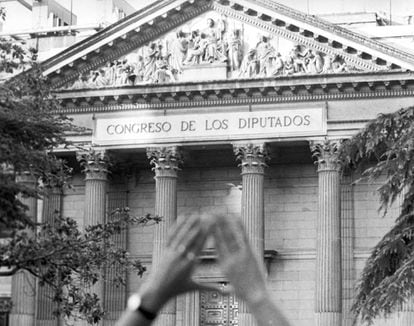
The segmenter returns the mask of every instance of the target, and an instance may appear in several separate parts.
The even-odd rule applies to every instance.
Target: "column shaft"
[[[177,215],[177,181],[176,177],[164,177],[156,176],[156,194],[155,215],[161,216],[163,218],[162,222],[157,225],[154,230],[153,267],[158,266],[168,239],[168,233],[176,219]]]
[[[155,175],[156,201],[155,206],[155,214],[162,217],[162,221],[154,227],[154,232],[152,264],[152,270],[158,267],[164,251],[168,237],[168,233],[173,223],[175,223],[177,216],[177,177],[178,165],[180,161],[180,155],[176,147],[161,147],[157,148],[148,149],[147,154],[149,159],[151,159],[151,163],[154,167]],[[164,306],[156,320],[155,325],[166,326],[174,326],[176,322],[176,299],[173,299]]]
[[[319,199],[317,225],[316,262],[316,285],[315,302],[316,326],[340,326],[342,322],[342,285],[341,250],[341,226],[340,219],[341,213],[340,200],[341,196],[340,191],[340,168],[336,153],[336,145],[326,141],[324,144],[317,144],[314,150],[318,160]]]
[[[31,326],[35,325],[36,295],[36,278],[32,275],[25,271],[18,271],[12,278],[11,293],[12,291],[12,304],[13,304],[10,316],[10,326]],[[35,222],[37,218],[37,199],[33,197],[26,197],[20,196],[19,200],[28,207],[26,214]],[[16,181],[21,184],[23,184],[27,187],[32,188],[36,188],[36,179],[30,175],[22,174],[17,177]],[[29,233],[32,231],[26,230],[24,231]]]
[[[100,223],[104,223],[105,219],[106,197],[106,180],[99,179],[97,180],[92,178],[93,176],[87,174],[85,185],[85,199],[84,222],[84,227]],[[90,287],[90,291],[97,294],[101,301],[101,307],[104,300],[104,285],[101,280],[96,283]],[[101,320],[98,325],[102,325],[103,321]]]
[[[241,162],[242,173],[242,203],[241,216],[246,232],[248,238],[258,261],[259,261],[264,273],[264,174],[265,160],[267,156],[267,151],[264,144],[257,145],[253,144],[246,144],[248,145],[235,146],[234,150],[238,160]],[[249,311],[246,303],[240,300],[238,316],[240,326],[248,326],[255,325],[256,321]]]
[[[107,179],[109,160],[105,152],[97,152],[93,151],[82,155],[79,159],[83,168],[83,172],[85,173],[85,192],[84,215],[84,227],[104,223],[106,219],[106,203],[107,183]],[[100,300],[101,307],[103,307],[104,299],[104,285],[102,281],[99,281],[89,288],[90,292],[97,294]],[[101,320],[97,325],[102,325],[103,321]]]
[[[41,326],[57,326],[59,322],[58,318],[53,315],[53,310],[56,308],[52,298],[54,294],[52,288],[48,285],[38,286],[37,301],[37,308],[36,325]],[[61,189],[62,188],[58,187],[48,189],[47,193],[43,199],[43,211],[42,213],[43,217],[42,222],[52,225],[54,224],[56,216],[60,216],[62,195]]]
[[[246,231],[249,240],[258,260],[264,264],[264,187],[263,189],[264,181],[264,175],[259,173],[242,173],[242,206],[241,215]]]

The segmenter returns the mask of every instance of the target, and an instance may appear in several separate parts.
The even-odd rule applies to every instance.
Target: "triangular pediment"
[[[172,1],[158,1],[75,45],[43,63],[45,71],[57,88],[86,88],[199,81],[225,79],[262,78],[275,78],[282,76],[304,74],[325,74],[357,71],[414,70],[414,56],[410,54],[339,27],[313,16],[307,15],[269,0],[241,0],[231,1],[209,0],[176,0]]]

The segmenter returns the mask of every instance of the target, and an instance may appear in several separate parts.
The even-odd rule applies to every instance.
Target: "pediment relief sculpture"
[[[274,35],[266,35],[258,28],[233,20],[217,13],[208,13],[171,32],[162,38],[151,42],[131,53],[115,61],[109,62],[98,70],[92,71],[87,75],[80,75],[77,81],[68,88],[73,89],[111,87],[208,80],[276,77],[301,74],[324,74],[344,72],[357,69],[349,64],[339,56],[328,55]]]

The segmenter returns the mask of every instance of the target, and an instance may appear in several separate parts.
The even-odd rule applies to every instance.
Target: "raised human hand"
[[[268,296],[266,286],[263,269],[259,264],[257,258],[253,252],[246,235],[244,228],[240,219],[236,217],[220,216],[215,216],[214,233],[215,240],[218,253],[218,260],[220,268],[228,279],[236,294],[242,299],[253,304],[260,301],[264,296]]]
[[[190,291],[215,288],[208,284],[201,284],[194,281],[193,276],[194,271],[199,262],[197,257],[200,253],[211,229],[211,223],[207,222],[204,217],[191,216],[174,228],[171,233],[159,265],[151,273],[147,281],[144,283],[139,292],[146,296],[146,305],[151,307],[152,310],[157,311],[170,299],[180,294]]]
[[[218,255],[218,259],[219,265],[233,287],[237,296],[246,302],[257,321],[257,326],[290,326],[282,311],[275,305],[267,289],[263,269],[260,265],[250,245],[240,218],[221,216],[215,216],[214,233]]]

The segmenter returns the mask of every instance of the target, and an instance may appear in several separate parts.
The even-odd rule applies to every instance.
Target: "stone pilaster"
[[[340,164],[337,153],[337,142],[325,141],[324,142],[311,144],[311,149],[314,155],[317,159],[319,192],[317,227],[316,260],[316,283],[315,304],[316,326],[340,326],[342,321],[342,284],[341,249],[341,216],[340,169]]]
[[[342,300],[342,326],[352,326],[353,322],[353,316],[351,309],[354,296],[355,273],[354,254],[354,238],[355,234],[354,229],[354,216],[353,193],[352,176],[348,174],[342,177],[341,192],[341,229],[342,251]]]
[[[197,292],[194,292],[186,293],[183,299],[184,299],[184,313],[182,325],[185,326],[190,326],[199,325],[200,319],[200,294],[197,290]]]
[[[396,321],[395,325],[398,326],[410,326],[414,325],[414,297],[410,297],[405,303],[403,303],[401,307],[396,314]]]
[[[104,326],[112,326],[120,317],[126,306],[126,287],[115,284],[112,281],[115,275],[120,273],[120,266],[112,266],[106,268],[105,271],[106,279],[104,293],[105,293],[104,304],[104,308],[106,312],[103,323]],[[108,212],[111,212],[118,208],[123,208],[128,206],[128,191],[116,191],[108,194]],[[116,246],[127,250],[127,230],[124,230],[119,234],[114,235],[112,239]],[[118,218],[117,213],[113,215],[108,215],[108,218],[113,219]]]
[[[12,294],[12,304],[13,304],[10,316],[10,326],[35,326],[36,295],[36,281],[35,277],[25,271],[18,271],[12,278],[12,284],[11,288]],[[29,208],[26,213],[33,221],[37,221],[37,199],[33,197],[26,197],[20,196],[20,201]],[[17,182],[29,188],[36,188],[36,180],[31,174],[21,174],[16,177]],[[32,232],[27,230],[23,232]]]
[[[265,144],[254,144],[251,143],[242,145],[234,145],[234,152],[241,168],[242,182],[241,217],[245,227],[246,233],[254,252],[264,271],[264,170],[266,166],[266,161],[268,154]],[[247,305],[240,300],[238,316],[240,326],[246,326],[255,325],[255,318],[249,313]]]
[[[399,309],[397,311],[395,315],[395,325],[398,326],[410,326],[414,325],[414,297],[410,297],[407,301],[403,303]],[[396,214],[398,216],[401,214],[402,206],[407,189],[406,187],[399,195],[397,198],[395,205],[398,205]]]
[[[36,326],[55,326],[59,325],[59,319],[53,315],[53,310],[56,308],[52,300],[53,295],[53,291],[48,285],[38,286],[37,301],[37,305]],[[46,195],[44,196],[43,201],[42,222],[54,225],[56,217],[61,216],[62,194],[62,187],[49,187],[46,191]]]
[[[147,155],[155,173],[156,200],[155,207],[155,215],[161,216],[162,220],[159,224],[155,225],[154,232],[152,264],[152,269],[156,269],[159,265],[167,240],[169,231],[172,225],[176,221],[177,215],[177,176],[178,166],[181,161],[181,155],[176,147],[159,147],[155,148],[148,148]],[[176,321],[176,300],[173,299],[163,308],[156,321],[156,325],[169,326],[174,326]]]
[[[109,170],[109,159],[105,152],[91,151],[86,153],[81,153],[78,158],[85,174],[85,188],[84,227],[105,222],[107,183]],[[101,301],[100,301],[103,306],[104,298],[104,285],[102,281],[98,281],[95,285],[91,287],[90,291],[97,294]],[[102,320],[98,325],[102,325]]]

